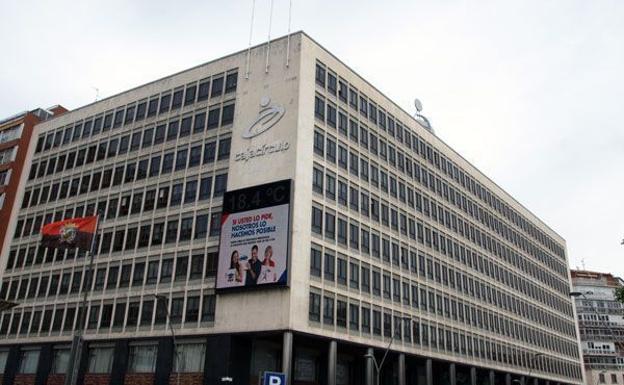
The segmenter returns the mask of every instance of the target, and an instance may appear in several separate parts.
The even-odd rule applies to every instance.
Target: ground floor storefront
[[[377,372],[371,354],[379,364],[385,351],[361,345],[290,332],[270,332],[245,334],[184,337],[162,337],[158,338],[88,341],[79,362],[78,385],[213,385],[218,384],[259,385],[264,371],[287,372],[290,385],[519,385],[564,385],[559,383],[499,371],[452,362],[390,351],[384,362],[377,383]],[[48,343],[44,344],[0,346],[1,385],[59,385],[64,383],[70,355],[69,344]]]

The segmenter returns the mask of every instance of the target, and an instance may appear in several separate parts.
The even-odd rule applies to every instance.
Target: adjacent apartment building
[[[7,235],[8,223],[14,217],[19,207],[15,207],[14,202],[19,199],[20,184],[23,180],[21,176],[30,147],[34,126],[38,123],[56,115],[67,112],[62,106],[54,106],[47,109],[40,108],[30,111],[25,111],[4,119],[0,120],[0,223],[6,224],[0,227],[0,251],[6,242],[10,242],[13,237]],[[1,266],[0,271],[6,266]]]
[[[573,290],[576,297],[576,306],[583,357],[588,385],[602,384],[624,384],[624,305],[615,299],[614,290],[624,285],[624,280],[609,273],[605,273],[581,270],[571,270]]]
[[[13,239],[1,262],[4,268],[0,298],[20,303],[0,318],[0,361],[5,383],[61,383],[66,372],[72,331],[84,326],[87,348],[80,360],[79,383],[90,384],[213,384],[230,379],[235,384],[258,384],[263,371],[285,372],[288,384],[371,384],[376,375],[370,353],[380,362],[384,348],[391,345],[380,379],[382,384],[582,384],[582,372],[564,239],[371,84],[305,34],[300,32],[218,59],[85,106],[38,125],[38,134],[16,219],[10,229]],[[41,224],[98,213],[101,219],[93,279],[89,279],[88,260],[83,252],[46,249],[39,246]],[[84,290],[90,291],[85,325],[77,325],[77,310]]]

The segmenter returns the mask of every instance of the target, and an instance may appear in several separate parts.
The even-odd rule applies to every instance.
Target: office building
[[[369,352],[379,360],[390,342],[391,350],[381,372],[381,384],[415,384],[582,384],[582,373],[564,240],[535,216],[400,107],[304,33],[295,33],[112,96],[38,125],[38,135],[20,211],[10,231],[15,237],[2,262],[6,266],[0,298],[20,303],[0,319],[0,342],[5,384],[9,381],[63,381],[72,333],[77,326],[77,311],[84,289],[90,290],[86,332],[87,349],[80,362],[80,381],[85,384],[154,383],[213,384],[230,377],[235,384],[256,384],[264,371],[286,372],[289,384],[370,384],[375,374]],[[83,252],[39,248],[39,229],[43,223],[101,213],[93,280],[88,280],[88,259]]]
[[[614,291],[624,285],[624,280],[609,273],[605,273],[582,270],[571,270],[573,290],[576,298],[575,303],[579,327],[583,358],[588,385],[603,384],[624,384],[624,304],[616,300]]]
[[[19,207],[14,206],[20,184],[24,163],[30,149],[33,128],[36,124],[53,116],[67,112],[62,106],[54,106],[47,109],[38,108],[31,111],[25,111],[0,120],[0,223],[6,224],[14,217]],[[11,237],[6,237],[8,225],[0,226],[0,251],[5,243],[10,243]],[[5,267],[1,266],[0,273]]]

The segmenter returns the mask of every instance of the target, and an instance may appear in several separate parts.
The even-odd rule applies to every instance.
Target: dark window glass
[[[212,80],[211,95],[212,98],[217,97],[222,95],[223,93],[224,78],[223,77],[219,77]]]
[[[186,106],[194,103],[196,95],[197,88],[196,84],[191,86],[187,86],[184,99],[184,105]]]
[[[202,81],[199,85],[198,94],[198,101],[202,101],[208,99],[210,88],[210,81],[208,80],[204,80],[206,81]]]
[[[236,71],[235,73],[231,73],[226,76],[225,88],[225,92],[227,93],[236,91],[238,74]]]
[[[207,127],[209,129],[213,129],[218,127],[219,123],[220,114],[220,110],[218,107],[210,110],[209,109]]]
[[[223,107],[222,118],[221,124],[222,126],[226,125],[231,124],[233,123],[234,113],[234,104],[230,104],[232,105],[227,105]]]

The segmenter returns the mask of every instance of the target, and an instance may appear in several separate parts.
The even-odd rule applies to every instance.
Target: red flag
[[[97,222],[97,216],[90,216],[81,218],[73,218],[44,225],[42,229],[42,238],[41,245],[53,248],[78,248],[89,252],[96,232]]]

